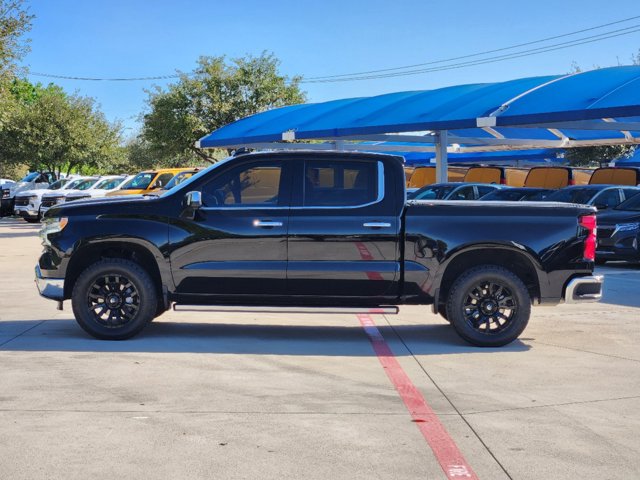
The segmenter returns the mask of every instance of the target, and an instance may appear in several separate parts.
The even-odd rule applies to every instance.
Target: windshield
[[[83,179],[74,179],[76,180],[72,180],[63,187],[63,189],[68,190],[76,188],[77,185],[83,181],[85,180]]]
[[[567,203],[588,204],[591,200],[601,189],[593,188],[570,188],[566,189],[560,190],[548,196],[545,200],[550,201]]]
[[[640,211],[640,193],[623,202],[614,208],[616,210],[621,210]]]
[[[174,187],[182,183],[194,175],[197,172],[190,171],[186,171],[188,172],[182,172],[176,175],[169,181],[165,187],[162,188],[165,190],[169,190]]]
[[[438,186],[432,186],[424,187],[413,194],[412,199],[431,200],[444,199],[457,185],[440,185]]]
[[[24,177],[24,178],[19,181],[21,182],[31,182],[37,178],[40,174],[37,172],[33,172],[28,174]]]
[[[83,180],[77,184],[74,188],[74,189],[81,190],[86,190],[90,188],[96,183],[97,179],[93,178],[94,179],[87,179]]]
[[[147,189],[157,174],[154,172],[142,172],[138,174],[126,184],[122,188],[123,190],[132,189],[140,189],[142,190]]]
[[[50,190],[55,190],[59,189],[67,183],[69,181],[66,179],[60,179],[53,183],[47,188]]]
[[[109,190],[116,188],[123,180],[122,176],[117,178],[111,178],[100,181],[92,188],[96,189]]]

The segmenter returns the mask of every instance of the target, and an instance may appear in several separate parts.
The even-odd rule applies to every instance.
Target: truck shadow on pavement
[[[38,324],[27,326],[21,334],[20,322],[0,321],[1,351],[51,351],[117,353],[197,353],[275,355],[334,356],[376,356],[367,336],[361,326],[256,325],[252,324],[154,322],[136,337],[123,341],[103,341],[94,339],[83,332],[73,320],[47,320]],[[397,356],[505,352],[521,352],[530,349],[528,345],[519,340],[500,348],[478,348],[465,343],[449,325],[398,325],[393,327],[380,325],[379,330]]]

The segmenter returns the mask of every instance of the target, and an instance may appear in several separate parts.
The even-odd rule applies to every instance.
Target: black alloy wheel
[[[517,312],[517,304],[511,292],[505,285],[488,281],[480,281],[471,287],[467,292],[463,307],[465,319],[469,325],[473,328],[483,333],[492,335],[500,332],[507,328]]]
[[[73,312],[78,323],[86,332],[99,339],[118,340],[129,338],[137,334],[155,317],[158,301],[157,289],[149,274],[140,265],[128,260],[114,258],[99,261],[86,268],[79,276],[73,288],[72,297]]]
[[[526,327],[530,316],[531,306],[531,297],[522,280],[512,272],[502,267],[491,265],[482,265],[469,270],[456,279],[448,294],[446,307],[447,317],[459,335],[472,344],[483,347],[494,347],[506,345],[516,339]]]
[[[137,290],[133,284],[126,276],[120,275],[105,275],[96,279],[90,288],[87,297],[88,306],[96,322],[110,328],[118,328],[134,319],[140,305],[140,298]]]

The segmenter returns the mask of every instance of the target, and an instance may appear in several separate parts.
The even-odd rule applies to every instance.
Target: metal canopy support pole
[[[441,131],[435,131],[435,137],[436,181],[438,183],[443,183],[448,181],[448,157],[447,153],[448,139],[448,133],[445,129]]]

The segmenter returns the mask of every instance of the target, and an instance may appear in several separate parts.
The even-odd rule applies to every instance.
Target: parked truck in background
[[[458,201],[407,201],[402,159],[396,156],[358,153],[297,151],[244,154],[213,165],[160,196],[110,197],[53,206],[47,214],[41,234],[45,248],[36,266],[36,281],[41,295],[60,302],[70,299],[76,320],[89,334],[102,339],[124,339],[135,335],[169,307],[206,309],[216,305],[295,307],[379,308],[391,310],[402,304],[428,304],[449,321],[461,337],[477,346],[500,346],[515,340],[526,327],[532,306],[599,300],[603,278],[593,275],[596,225],[594,207],[554,203]]]
[[[24,191],[40,189],[45,189],[57,180],[57,176],[53,173],[49,172],[33,172],[28,174],[18,182],[7,186],[3,186],[0,192],[0,216],[12,215],[14,211],[15,195]]]

